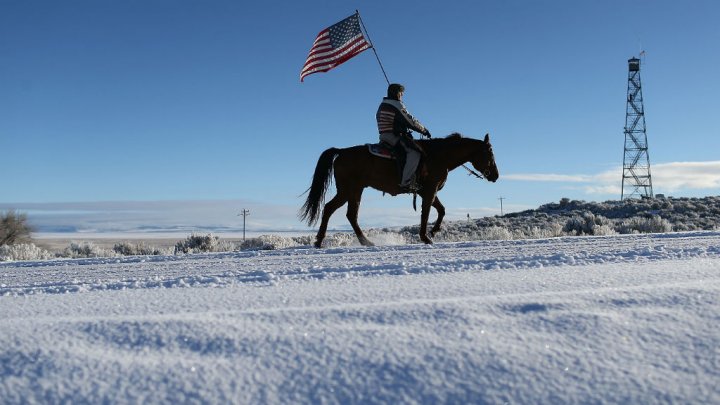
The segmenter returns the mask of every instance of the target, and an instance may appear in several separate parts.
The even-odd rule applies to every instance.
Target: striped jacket
[[[426,134],[427,130],[422,124],[409,113],[402,102],[400,101],[385,97],[381,103],[376,114],[378,128],[379,134],[394,134],[398,136],[405,134],[411,129],[422,134]]]

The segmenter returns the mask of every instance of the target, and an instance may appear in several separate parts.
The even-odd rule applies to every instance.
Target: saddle
[[[375,156],[385,159],[387,159],[395,161],[398,181],[402,180],[402,173],[406,160],[404,154],[398,155],[397,149],[400,147],[399,143],[394,147],[385,142],[381,142],[376,144],[367,144],[370,153]]]
[[[399,159],[396,149],[400,147],[399,143],[396,147],[391,146],[385,142],[382,142],[374,144],[366,144],[370,153],[375,156],[382,158],[396,161],[397,174],[399,180],[402,179],[402,173],[405,162],[404,154],[401,154]],[[427,170],[425,163],[424,152],[421,157],[420,161],[416,170],[416,178],[420,178],[427,174]]]
[[[394,151],[395,148],[384,142],[373,144],[366,144],[370,153],[375,156],[386,159],[395,160],[396,163],[398,179],[402,179],[402,170],[405,163],[404,159],[398,159]],[[427,169],[424,160],[424,152],[416,171],[416,178],[419,178],[427,174]],[[417,210],[416,205],[417,189],[413,190],[413,207],[416,212]]]
[[[384,142],[373,144],[367,144],[370,153],[376,156],[387,159],[397,159],[393,151],[393,147],[388,144]]]

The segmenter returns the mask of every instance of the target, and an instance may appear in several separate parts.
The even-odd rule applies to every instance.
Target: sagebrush
[[[27,215],[23,213],[19,213],[14,210],[9,210],[5,212],[0,212],[0,246],[5,245],[26,244],[31,242],[32,227],[28,224]]]

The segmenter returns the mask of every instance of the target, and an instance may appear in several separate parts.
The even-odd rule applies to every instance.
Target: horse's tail
[[[320,156],[317,163],[310,188],[306,192],[308,196],[299,214],[301,221],[307,221],[309,226],[313,226],[319,219],[320,206],[324,198],[326,191],[330,184],[332,176],[334,159],[339,153],[341,149],[331,148],[324,151]]]

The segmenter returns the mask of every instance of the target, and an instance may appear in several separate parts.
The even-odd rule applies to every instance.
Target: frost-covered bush
[[[177,242],[174,249],[175,254],[184,253],[216,252],[235,251],[235,246],[232,242],[222,241],[218,237],[211,234],[204,235],[192,234],[183,241]]]
[[[586,229],[587,231],[587,224],[586,217],[574,216],[568,220],[563,228],[563,232],[578,236],[585,234],[587,234]]]
[[[123,256],[152,255],[159,255],[168,254],[171,252],[157,247],[151,246],[144,242],[130,243],[132,242],[122,242],[114,245],[113,250],[116,253]]]
[[[57,255],[60,257],[69,258],[84,258],[107,257],[112,257],[116,255],[113,251],[97,246],[90,242],[71,242],[70,245]]]
[[[36,260],[46,260],[54,257],[54,255],[46,250],[39,247],[33,244],[17,244],[15,245],[4,245],[0,246],[0,261]]]
[[[562,231],[572,235],[580,236],[583,235],[609,235],[616,234],[611,222],[606,218],[601,215],[596,215],[591,212],[585,212],[581,215],[576,215],[569,219],[567,221]]]
[[[649,218],[643,218],[635,217],[622,221],[619,227],[619,233],[623,234],[642,233],[663,233],[672,231],[672,226],[667,220],[657,216],[653,216]]]
[[[269,238],[264,238],[262,234],[262,236],[255,238],[251,238],[246,240],[241,243],[241,250],[276,250],[276,244],[274,243],[279,241],[277,240],[269,240]]]
[[[615,229],[615,227],[611,224],[602,224],[600,225],[596,225],[593,229],[593,235],[598,236],[604,236],[617,235],[618,233]]]
[[[10,210],[6,212],[0,212],[0,245],[28,244],[31,240],[30,236],[32,231],[31,226],[27,223],[27,214],[19,214],[14,210]]]
[[[301,244],[299,238],[292,238],[274,235],[261,235],[260,237],[248,239],[241,243],[241,250],[274,250],[300,246]],[[308,245],[309,243],[309,237],[308,239]]]
[[[513,239],[538,239],[559,237],[565,235],[563,231],[563,225],[553,221],[548,221],[546,224],[529,226],[526,228],[521,228],[513,230]]]

